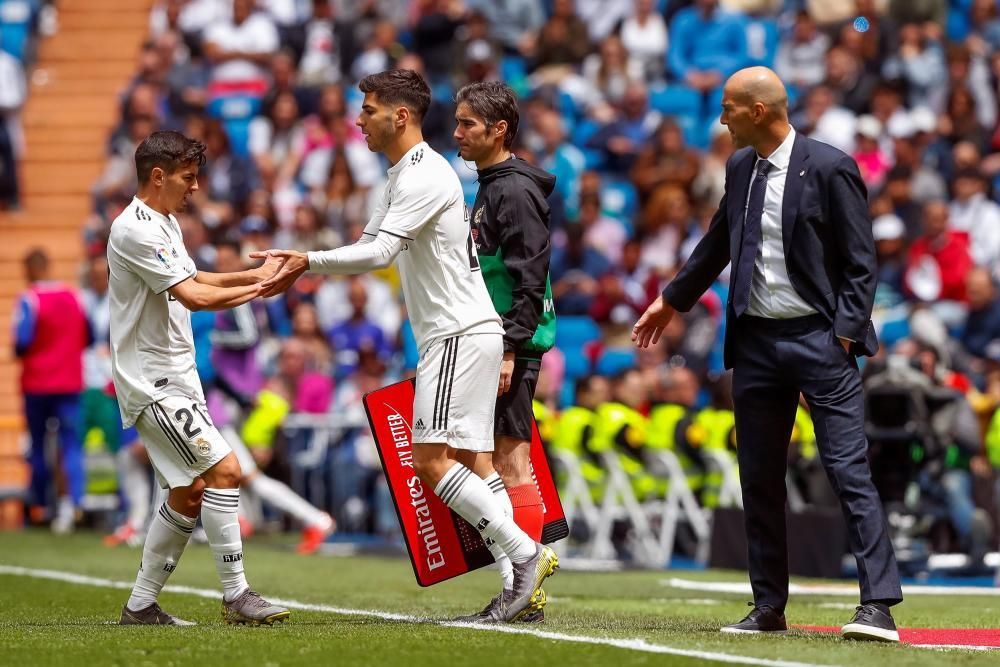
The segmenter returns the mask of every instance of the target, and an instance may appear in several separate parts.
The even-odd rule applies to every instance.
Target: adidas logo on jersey
[[[415,430],[423,430],[426,428],[422,420],[423,419],[418,419],[414,427]]]
[[[415,152],[411,155],[410,160],[411,165],[418,164],[422,159],[425,151],[421,148]]]

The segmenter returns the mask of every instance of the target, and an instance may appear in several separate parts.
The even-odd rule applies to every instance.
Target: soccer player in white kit
[[[185,209],[188,197],[197,190],[198,168],[205,163],[204,145],[175,132],[155,132],[138,145],[135,156],[139,188],[136,197],[113,222],[107,247],[111,317],[112,372],[124,427],[136,426],[161,484],[169,489],[168,501],[159,507],[147,533],[137,579],[119,620],[122,625],[192,625],[161,610],[156,600],[170,574],[175,570],[200,514],[223,588],[222,616],[227,623],[269,624],[287,619],[290,610],[267,601],[249,587],[244,573],[242,544],[237,515],[241,471],[237,458],[209,418],[195,363],[190,311],[202,309],[217,310],[243,304],[262,293],[261,283],[280,267],[281,259],[270,259],[255,270],[218,274],[198,271],[186,251],[174,212]]]
[[[417,370],[412,429],[414,468],[421,480],[432,487],[438,497],[508,555],[514,566],[514,588],[503,593],[495,614],[485,622],[513,622],[539,609],[546,603],[540,585],[559,565],[553,550],[532,540],[513,522],[510,501],[496,496],[486,480],[497,476],[489,456],[477,457],[471,468],[456,461],[456,450],[486,454],[494,450],[493,423],[502,352],[502,327],[481,275],[460,183],[447,160],[424,143],[420,124],[430,102],[430,90],[419,74],[409,70],[392,70],[368,76],[358,86],[365,95],[358,121],[370,150],[383,153],[389,159],[388,184],[358,243],[333,250],[307,253],[285,250],[269,250],[250,257],[284,260],[281,270],[262,285],[264,296],[286,290],[305,270],[333,274],[355,274],[387,267],[398,258],[404,298],[420,353]]]

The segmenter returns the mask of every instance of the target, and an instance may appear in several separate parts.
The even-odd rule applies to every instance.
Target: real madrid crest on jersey
[[[471,232],[473,241],[475,242],[478,249],[479,245],[479,227],[482,221],[482,217],[484,213],[484,207],[480,206],[475,212],[472,223],[472,230]]]

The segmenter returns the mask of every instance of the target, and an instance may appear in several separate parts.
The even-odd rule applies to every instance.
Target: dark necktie
[[[733,284],[733,306],[736,317],[742,316],[749,304],[755,261],[762,237],[761,225],[768,173],[772,165],[767,160],[760,160],[757,165],[756,175],[751,185],[746,216]]]

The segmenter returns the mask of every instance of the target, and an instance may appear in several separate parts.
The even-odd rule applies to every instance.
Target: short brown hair
[[[430,105],[431,95],[429,86],[420,74],[412,70],[394,69],[372,74],[362,79],[358,87],[362,93],[374,93],[382,104],[405,106],[419,122],[424,118]]]
[[[501,82],[477,82],[468,84],[459,90],[455,98],[456,104],[464,103],[490,127],[502,120],[507,122],[507,128],[503,141],[503,146],[508,149],[512,146],[518,130],[519,122],[519,112],[516,94],[509,86]]]
[[[204,165],[206,161],[204,144],[174,131],[158,131],[150,135],[140,143],[135,152],[135,160],[138,182],[143,185],[149,181],[153,168],[159,167],[169,174],[173,173],[182,166],[194,163],[200,167]]]

